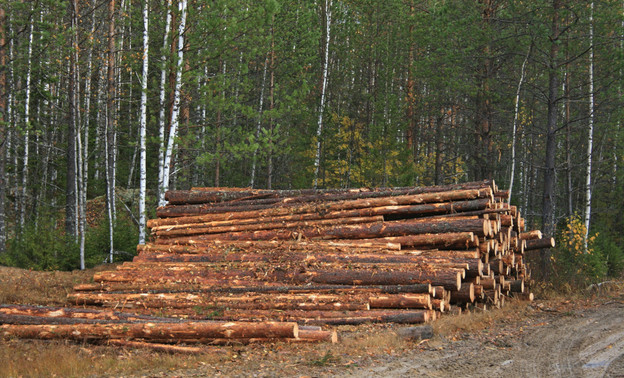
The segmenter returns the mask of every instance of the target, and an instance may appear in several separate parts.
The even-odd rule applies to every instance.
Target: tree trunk
[[[4,5],[0,5],[0,68],[0,96],[0,256],[6,251],[6,235],[5,206],[7,182],[6,179],[6,170],[7,134],[6,124],[7,118],[7,90],[6,69],[7,65],[6,52],[6,35],[5,30],[6,18]]]
[[[267,70],[269,58],[268,55],[265,59],[263,71],[262,81],[260,95],[258,110],[258,118],[256,124],[255,137],[254,142],[257,144],[259,140],[260,133],[262,121],[264,94],[266,79]],[[252,157],[252,168],[250,182],[250,188],[255,188],[255,180],[256,172],[257,156],[259,145],[256,145]]]
[[[555,191],[556,153],[557,145],[556,141],[557,121],[558,81],[558,60],[560,29],[559,10],[561,6],[561,0],[553,0],[552,5],[553,9],[550,41],[551,39],[549,58],[549,75],[546,134],[546,146],[543,199],[542,210],[542,227],[543,231],[546,236],[553,236],[555,231]],[[542,269],[546,274],[549,264],[546,255],[541,256]]]
[[[172,157],[175,146],[175,140],[177,137],[177,130],[179,123],[179,116],[181,96],[182,76],[184,56],[184,35],[186,27],[187,7],[187,0],[180,0],[179,5],[179,9],[181,13],[181,17],[178,34],[178,58],[176,67],[176,71],[174,95],[174,99],[171,117],[171,123],[165,155],[164,161],[163,182],[163,200],[161,204],[164,204],[164,192],[168,191],[171,174]]]
[[[319,114],[316,135],[316,150],[314,164],[314,178],[313,187],[318,189],[318,183],[320,167],[322,141],[323,119],[325,108],[325,102],[329,70],[329,50],[331,35],[332,14],[331,9],[333,0],[325,0],[325,36],[324,61],[322,75],[321,96],[319,110]]]
[[[589,32],[589,41],[590,45],[589,56],[589,114],[588,137],[586,175],[586,182],[585,184],[586,200],[584,222],[585,229],[584,236],[584,249],[585,253],[588,253],[588,244],[592,203],[592,190],[591,186],[592,168],[592,160],[593,138],[595,113],[594,102],[595,104],[594,83],[594,48],[593,44],[594,30],[593,20],[594,2],[592,1],[590,5]]]
[[[166,135],[165,131],[167,123],[166,112],[166,83],[168,63],[167,53],[169,46],[169,37],[172,18],[171,11],[172,0],[167,0],[166,11],[166,23],[161,56],[161,69],[159,105],[159,161],[158,192],[159,206],[163,206],[165,203],[164,199],[165,197],[164,168],[166,144],[165,145]]]
[[[73,30],[71,38],[70,67],[68,87],[69,109],[68,136],[67,153],[66,151],[67,161],[66,190],[65,227],[66,235],[74,237],[77,235],[77,214],[76,210],[77,196],[76,190],[77,180],[76,153],[76,147],[77,131],[78,127],[77,122],[78,105],[76,102],[77,96],[75,92],[77,87],[76,78],[77,64],[75,50],[77,43],[78,11],[78,4],[76,0],[72,0],[69,4]]]
[[[115,98],[116,94],[115,89],[115,79],[114,81],[115,66],[115,0],[109,0],[108,9],[109,24],[108,35],[107,83],[106,139],[105,146],[106,160],[106,199],[109,228],[109,262],[112,263],[114,255],[114,237],[115,211],[116,202],[115,193],[115,147],[116,141]]]
[[[144,0],[143,19],[144,26],[143,35],[142,79],[141,84],[140,124],[139,125],[139,149],[140,153],[139,176],[139,244],[145,244],[146,228],[146,188],[147,172],[146,136],[147,118],[147,98],[149,51],[149,4],[148,0]]]
[[[513,123],[512,132],[511,157],[511,163],[510,182],[508,192],[508,197],[507,202],[511,203],[515,175],[516,159],[516,134],[519,114],[520,102],[520,97],[522,85],[524,80],[525,74],[526,65],[529,59],[531,53],[532,45],[531,44],[521,68],[521,73],[516,92]]]

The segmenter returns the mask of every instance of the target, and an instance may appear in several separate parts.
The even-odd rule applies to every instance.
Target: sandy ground
[[[592,308],[555,310],[539,305],[534,306],[536,313],[518,324],[504,325],[493,333],[485,332],[467,336],[459,341],[441,340],[439,344],[424,352],[397,358],[382,365],[354,370],[342,375],[354,377],[402,377],[411,376],[448,377],[480,376],[533,377],[624,377],[624,300],[613,300]]]

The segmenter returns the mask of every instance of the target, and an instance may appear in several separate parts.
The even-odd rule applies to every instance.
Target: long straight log
[[[443,286],[448,289],[457,290],[461,287],[461,283],[462,273],[457,270],[448,270],[436,272],[423,271],[417,272],[382,272],[360,271],[322,271],[312,272],[301,274],[308,276],[311,282],[327,284],[360,285],[401,285],[423,283],[429,283],[435,286]]]
[[[444,249],[466,249],[475,246],[476,239],[473,232],[452,232],[450,233],[441,233],[431,234],[431,233],[416,235],[411,235],[370,239],[362,239],[362,240],[374,242],[377,241],[381,241],[395,243],[399,243],[402,249],[409,248],[420,248],[424,247]]]
[[[490,187],[484,189],[473,189],[411,195],[392,197],[363,199],[315,204],[308,204],[301,206],[280,207],[263,209],[253,205],[248,209],[244,207],[217,207],[202,205],[191,205],[160,208],[157,212],[159,218],[176,217],[180,219],[169,220],[163,219],[148,221],[148,227],[167,225],[184,224],[217,221],[222,220],[268,217],[308,213],[325,213],[337,211],[388,206],[399,206],[460,201],[483,198],[492,198],[492,191]]]
[[[191,237],[183,237],[172,239],[157,238],[157,243],[166,244],[192,245],[215,239],[226,240],[274,240],[278,239],[291,240],[297,240],[302,238],[327,240],[334,239],[352,239],[371,238],[389,236],[401,236],[415,234],[458,232],[472,232],[479,235],[489,235],[490,231],[489,221],[481,219],[453,219],[428,222],[416,222],[404,221],[382,222],[373,224],[357,225],[345,225],[333,227],[304,228],[297,231],[280,230],[276,231],[272,230],[266,231],[242,232],[214,235],[198,235]]]
[[[313,293],[318,292],[341,293],[383,293],[387,294],[410,293],[431,293],[431,284],[391,285],[314,285],[308,284],[301,286],[292,286],[256,281],[253,286],[243,286],[236,282],[227,283],[223,282],[214,286],[192,285],[177,282],[167,283],[156,283],[150,286],[138,286],[135,284],[117,284],[105,285],[97,284],[93,286],[82,288],[86,291],[96,290],[113,292],[134,293],[148,292],[153,293],[179,293],[191,291],[195,293],[201,293],[205,292],[214,293]]]
[[[120,339],[109,339],[106,344],[125,347],[147,349],[153,350],[161,352],[173,353],[196,354],[205,353],[209,351],[206,348],[185,346],[166,344],[156,343],[137,341],[132,341]]]
[[[174,229],[166,228],[161,228],[156,230],[152,230],[152,234],[161,237],[169,237],[184,236],[206,234],[217,234],[248,231],[282,229],[289,229],[307,227],[319,227],[328,225],[345,224],[356,224],[382,222],[385,218],[382,216],[372,216],[370,217],[357,217],[329,219],[321,219],[310,221],[280,222],[265,222],[242,225],[222,226],[205,226],[199,227],[195,226],[179,227]]]
[[[238,338],[271,337],[298,338],[298,327],[296,323],[288,322],[187,322],[185,323],[153,323],[135,324],[131,323],[111,324],[41,325],[0,325],[0,335],[5,339],[13,337],[32,339],[61,339],[84,340],[132,338],[168,340],[174,342],[179,339],[208,338]]]
[[[88,309],[61,307],[35,306],[27,305],[0,305],[0,313],[9,316],[25,316],[35,318],[40,318],[48,320],[53,319],[68,319],[69,321],[84,320],[99,322],[103,321],[124,322],[174,322],[175,319],[140,315],[129,313]]]
[[[249,252],[278,251],[312,250],[330,252],[346,252],[353,253],[362,251],[381,250],[400,250],[402,246],[398,243],[387,242],[382,240],[378,240],[363,241],[355,239],[356,240],[314,241],[280,241],[276,240],[250,241],[230,241],[216,240],[203,243],[196,243],[192,246],[185,245],[165,244],[158,244],[152,243],[137,246],[137,253],[148,252],[190,254],[203,254],[212,253],[227,254],[233,252]]]
[[[254,204],[263,203],[273,203],[277,201],[287,203],[295,201],[306,202],[346,200],[356,198],[370,198],[403,195],[409,195],[445,191],[493,187],[492,182],[483,181],[456,184],[422,187],[386,188],[369,189],[365,188],[355,189],[327,189],[315,190],[311,189],[295,190],[253,190],[246,188],[193,188],[189,191],[170,191],[166,193],[166,199],[171,203],[181,203],[220,202],[224,201],[250,203]]]
[[[389,295],[370,297],[369,300],[370,308],[406,308],[404,309],[412,308],[431,309],[431,296],[428,294],[404,294],[402,295],[395,295],[391,296]]]
[[[419,205],[371,207],[351,210],[341,210],[329,212],[316,212],[300,214],[289,214],[280,216],[262,217],[257,216],[245,219],[233,219],[217,221],[170,225],[152,227],[152,234],[180,235],[185,232],[189,234],[228,232],[259,229],[284,228],[292,228],[331,223],[364,223],[363,218],[370,218],[372,222],[375,217],[383,217],[387,220],[428,216],[432,214],[444,214],[456,212],[460,214],[464,211],[486,208],[490,202],[487,198],[456,202],[425,204]]]

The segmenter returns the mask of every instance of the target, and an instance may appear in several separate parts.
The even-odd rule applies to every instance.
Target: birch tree
[[[139,168],[139,235],[139,244],[145,244],[146,217],[146,183],[147,177],[146,173],[147,167],[146,144],[147,105],[148,68],[149,58],[149,0],[144,0],[143,19],[144,26],[143,35],[143,47],[142,70],[141,93],[139,136],[140,163]]]
[[[180,100],[180,96],[182,81],[182,76],[184,56],[184,34],[186,26],[187,4],[187,0],[180,0],[179,4],[179,9],[181,16],[178,33],[178,50],[176,68],[175,86],[174,93],[174,100],[171,117],[171,124],[163,164],[163,181],[162,190],[159,194],[159,205],[162,206],[166,203],[164,196],[169,187],[170,178],[171,172],[172,156],[175,145],[177,134],[177,130],[179,122]]]
[[[591,185],[592,162],[593,134],[595,113],[594,102],[595,104],[594,83],[594,48],[593,44],[594,36],[594,22],[593,18],[594,6],[593,0],[590,5],[589,28],[589,43],[590,47],[589,54],[589,78],[589,110],[588,140],[587,153],[586,176],[585,188],[586,198],[584,223],[585,227],[584,244],[584,249],[587,254],[588,248],[588,242],[591,213],[592,190]]]
[[[329,69],[329,50],[331,35],[331,29],[332,15],[331,10],[332,4],[332,0],[325,0],[325,34],[324,61],[321,80],[322,84],[321,91],[321,95],[316,135],[317,140],[316,143],[316,151],[314,163],[314,180],[313,185],[315,189],[318,188],[318,182],[320,166],[322,140],[321,139],[323,128],[323,116],[325,109],[325,102]]]
[[[5,168],[7,139],[6,125],[7,95],[6,69],[7,65],[6,52],[6,37],[5,26],[6,18],[4,4],[0,4],[0,255],[4,253],[6,249],[6,231],[5,212],[6,190],[6,172]]]
[[[167,122],[165,101],[166,95],[166,85],[168,62],[168,57],[169,37],[172,19],[171,10],[172,0],[167,0],[166,13],[166,19],[165,30],[161,55],[161,72],[159,94],[159,150],[158,181],[158,190],[159,206],[164,205],[165,183],[165,177],[164,179],[165,170],[164,166],[165,160],[165,152],[166,148],[165,141],[166,136],[165,131]]]
[[[19,206],[20,210],[19,216],[20,225],[23,229],[25,223],[26,201],[28,178],[29,147],[30,131],[30,110],[31,94],[32,72],[32,54],[34,30],[34,16],[30,21],[28,44],[27,66],[26,81],[26,91],[24,103],[24,115],[23,136],[24,146],[22,172],[22,183]],[[31,5],[31,12],[35,11]]]

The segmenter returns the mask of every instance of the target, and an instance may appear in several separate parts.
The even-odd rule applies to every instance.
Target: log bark
[[[405,294],[401,295],[395,295],[391,296],[389,295],[370,297],[369,300],[370,308],[399,308],[410,309],[414,308],[427,309],[431,309],[431,296],[428,294]]]
[[[369,242],[381,241],[400,244],[402,249],[411,248],[420,248],[425,247],[443,249],[467,249],[476,246],[476,239],[473,232],[460,232],[456,233],[444,233],[430,234],[410,235],[394,237],[387,237],[371,239],[361,239],[364,241],[371,241]]]
[[[196,347],[175,345],[167,344],[155,343],[136,341],[132,341],[120,339],[110,339],[106,341],[108,345],[112,345],[133,348],[137,348],[154,350],[160,352],[172,353],[193,354],[197,354],[206,353],[210,351],[204,347]]]
[[[524,232],[519,234],[519,238],[522,240],[529,240],[542,239],[542,232],[539,230],[532,230],[534,231]]]
[[[165,244],[192,245],[216,239],[223,240],[299,240],[303,238],[327,240],[336,239],[356,239],[392,236],[402,236],[416,234],[459,232],[472,232],[479,235],[490,235],[489,221],[481,219],[450,219],[425,222],[395,221],[361,225],[345,225],[334,227],[303,228],[296,231],[280,230],[275,230],[248,232],[241,232],[218,235],[208,234],[170,239],[156,238],[156,243]]]
[[[460,290],[451,291],[451,298],[450,303],[454,304],[463,303],[472,303],[475,299],[474,286],[471,282],[470,284],[463,284]]]
[[[526,244],[524,248],[525,251],[528,250],[544,249],[553,248],[555,247],[555,239],[551,237],[549,238],[542,238],[538,239],[526,240]]]
[[[359,271],[344,271],[321,271],[306,273],[311,282],[326,284],[359,285],[405,285],[423,283],[428,283],[435,286],[442,286],[450,290],[458,290],[461,286],[462,272],[455,270],[447,270],[436,272],[429,272],[425,271],[417,272],[381,272]]]
[[[62,339],[85,340],[132,338],[168,340],[173,343],[179,339],[208,338],[239,338],[272,337],[297,338],[298,334],[298,328],[296,323],[288,322],[187,322],[185,323],[153,323],[135,324],[131,323],[109,324],[43,325],[0,325],[0,333],[4,339],[15,337],[29,339]]]
[[[183,224],[223,220],[281,216],[286,215],[310,213],[318,213],[323,214],[328,212],[377,207],[415,205],[429,203],[439,203],[455,201],[462,201],[483,198],[492,198],[492,191],[490,187],[483,189],[472,189],[411,195],[405,195],[393,197],[372,198],[368,199],[363,198],[346,201],[312,204],[266,208],[266,205],[257,205],[229,207],[225,206],[187,205],[168,207],[162,207],[157,210],[157,217],[162,218],[178,217],[183,219],[173,220],[167,220],[161,219],[148,222],[148,227],[162,226],[168,224]]]

